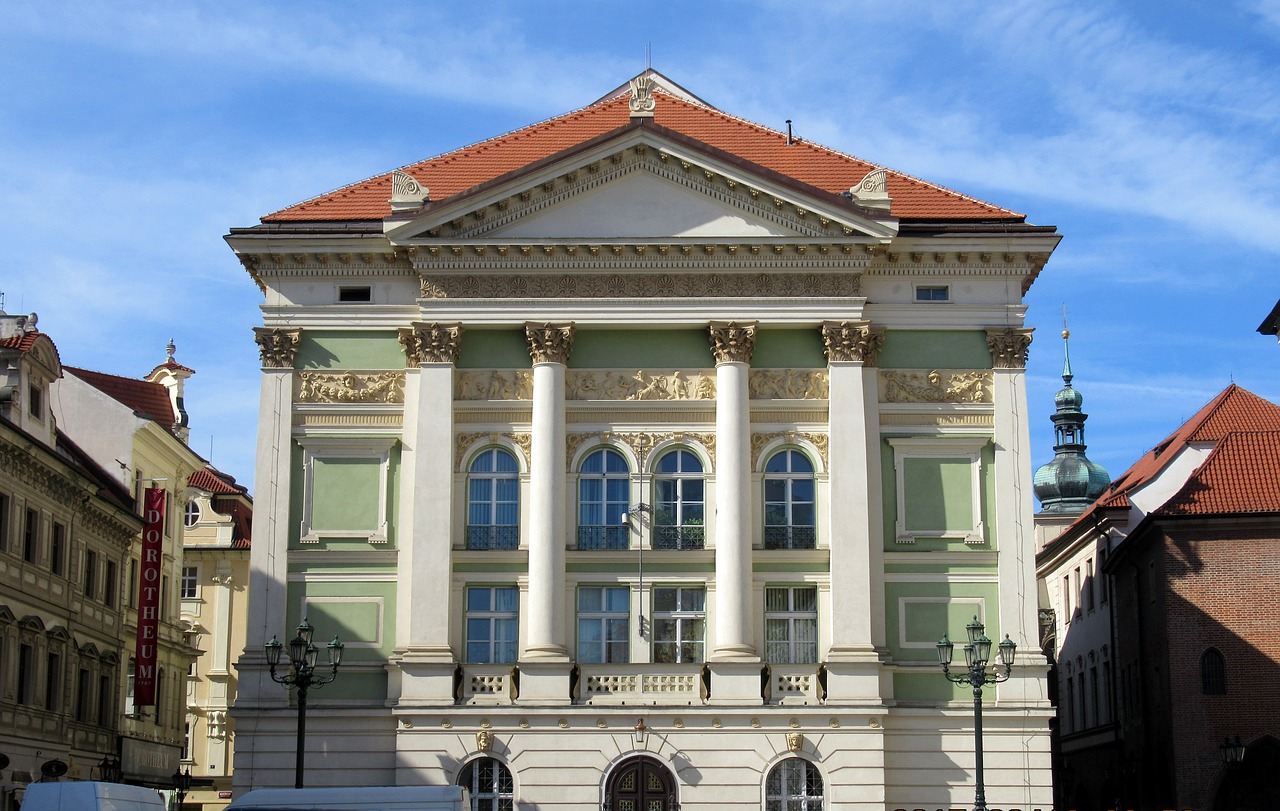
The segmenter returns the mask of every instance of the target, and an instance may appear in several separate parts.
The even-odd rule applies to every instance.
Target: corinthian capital
[[[554,363],[567,364],[573,340],[574,328],[572,324],[563,324],[559,325],[526,323],[525,330],[530,352],[533,363]]]
[[[402,328],[397,332],[409,366],[416,366],[426,363],[456,363],[462,329],[460,325],[444,325],[433,323],[429,325],[416,325],[410,328]]]
[[[266,368],[293,368],[295,359],[301,336],[301,329],[290,330],[277,328],[254,327],[255,340],[259,347],[262,366]]]
[[[872,328],[870,321],[845,322],[823,322],[821,329],[823,341],[828,362],[843,361],[860,362],[867,366],[875,366],[877,356],[884,343],[884,328]]]
[[[756,327],[755,323],[747,324],[739,324],[735,322],[712,322],[709,327],[709,335],[716,363],[735,362],[749,363],[753,352]]]
[[[1000,369],[1025,368],[1027,360],[1029,347],[1032,341],[1032,329],[996,328],[986,329],[988,346],[992,354],[993,368]]]

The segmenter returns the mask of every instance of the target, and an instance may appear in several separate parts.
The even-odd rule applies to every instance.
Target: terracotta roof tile
[[[210,467],[192,473],[188,481],[188,485],[215,495],[230,494],[247,494],[247,488],[237,484],[234,477]]]
[[[37,338],[44,333],[36,331],[18,333],[2,339],[0,339],[0,348],[5,349],[14,349],[20,351],[29,351],[34,345]]]
[[[1280,460],[1280,431],[1232,433],[1223,438],[1198,470],[1187,481],[1181,491],[1156,512],[1160,515],[1200,515],[1230,513],[1280,512]]]
[[[167,390],[163,384],[81,369],[64,365],[64,369],[100,391],[127,406],[140,415],[154,421],[166,430],[172,431],[177,419]]]
[[[601,101],[584,108],[402,168],[420,182],[437,202],[628,124],[630,115],[627,95]],[[789,146],[784,133],[660,91],[654,123],[832,194],[848,190],[878,165],[799,138]],[[889,169],[887,181],[892,215],[904,219],[941,220],[1024,220],[1023,215]],[[379,220],[390,214],[391,176],[389,172],[344,187],[263,217],[263,222],[347,220]]]

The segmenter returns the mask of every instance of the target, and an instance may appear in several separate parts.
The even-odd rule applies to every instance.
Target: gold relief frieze
[[[420,279],[421,297],[434,299],[547,298],[589,299],[598,298],[706,298],[710,297],[755,298],[799,297],[844,298],[862,296],[859,274],[843,266],[836,272],[782,272],[774,270],[779,262],[777,256],[764,257],[770,264],[771,272],[665,273],[603,273],[487,274],[483,275],[430,273]],[[541,258],[562,264],[570,257],[598,264],[601,259],[625,264],[640,263],[659,267],[671,265],[665,251],[656,250],[654,256],[627,251],[604,250],[597,253],[576,251],[555,259],[540,251]],[[706,266],[720,268],[739,261],[734,258],[742,252],[726,253],[723,259],[699,250]],[[525,255],[517,250],[511,261]]]
[[[340,403],[344,404],[365,403],[403,403],[405,376],[403,372],[300,372],[297,376],[297,403]]]
[[[785,442],[793,444],[800,440],[809,442],[816,448],[822,461],[824,469],[828,468],[829,435],[825,433],[789,431],[785,432],[754,433],[751,436],[751,456],[754,462],[753,466],[759,466],[760,456],[766,446],[778,438],[783,438]]]
[[[464,465],[466,451],[479,441],[487,441],[494,444],[498,444],[504,439],[517,446],[522,452],[527,464],[531,457],[531,450],[532,434],[527,432],[462,432],[455,435],[455,466],[458,471],[465,472]]]
[[[702,445],[707,451],[714,469],[716,454],[716,436],[714,432],[610,432],[606,433],[588,434],[584,436],[604,436],[621,442],[630,447],[638,461],[641,468],[645,468],[649,456],[657,446],[669,441],[680,443],[692,440]]]
[[[768,370],[752,370],[749,375],[749,395],[751,399],[828,399],[828,375],[826,370],[767,369]]]
[[[676,370],[669,372],[639,370],[632,372],[609,371],[593,372],[579,371],[571,372],[566,376],[567,400],[644,401],[669,400],[714,400],[716,395],[716,381],[714,372],[707,370]]]
[[[991,389],[992,377],[989,371],[942,372],[938,370],[924,371],[891,371],[881,370],[879,374],[880,402],[893,403],[992,403]]]
[[[531,370],[489,370],[473,372],[462,372],[457,377],[455,399],[473,401],[498,400],[531,400],[533,395],[533,376]]]
[[[584,410],[575,409],[566,411],[566,422],[574,424],[634,424],[639,421],[649,424],[715,424],[715,410],[709,407],[700,410],[688,409],[671,409],[651,410],[646,408],[643,412],[616,410],[601,411],[596,409]]]
[[[881,413],[879,422],[883,426],[906,426],[925,427],[929,426],[944,427],[981,427],[988,428],[994,426],[994,416],[989,414],[898,414]]]

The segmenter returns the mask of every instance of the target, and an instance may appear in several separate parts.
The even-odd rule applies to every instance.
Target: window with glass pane
[[[516,661],[518,638],[518,589],[513,586],[495,587],[468,587],[466,591],[466,661],[470,663],[510,663]]]
[[[581,587],[578,591],[578,649],[577,662],[582,663],[625,663],[629,661],[629,588],[624,586],[610,587]]]
[[[185,566],[182,568],[181,585],[181,600],[196,599],[198,595],[199,568],[195,566]]]
[[[821,811],[823,804],[823,781],[820,773],[815,765],[801,758],[789,758],[780,762],[769,772],[766,782],[766,811]]]
[[[816,587],[807,586],[803,587],[766,587],[765,595],[766,660],[775,664],[791,664],[816,663],[818,659]]]
[[[629,482],[629,468],[623,455],[614,450],[603,448],[591,453],[585,458],[580,469],[578,497],[579,508],[577,545],[579,549],[625,549],[629,547],[630,527],[626,520],[627,512],[630,505]]]
[[[458,784],[468,789],[470,797],[470,807],[472,811],[511,811],[514,807],[514,787],[511,773],[504,764],[493,758],[481,758],[466,764],[459,777]]]
[[[784,450],[773,455],[766,464],[764,483],[764,510],[765,516],[764,541],[766,549],[813,549],[816,542],[815,519],[815,485],[813,464],[805,455],[796,450]]]
[[[654,475],[655,500],[653,547],[657,549],[704,549],[704,480],[702,463],[692,451],[680,449],[669,452],[658,461]]]
[[[515,549],[518,545],[519,504],[518,499],[518,466],[513,455],[501,448],[489,448],[478,454],[471,464],[468,480],[468,515],[466,531],[468,549]]]
[[[652,628],[653,650],[653,661],[659,663],[696,663],[704,661],[705,619],[705,588],[700,587],[655,587],[653,591]]]

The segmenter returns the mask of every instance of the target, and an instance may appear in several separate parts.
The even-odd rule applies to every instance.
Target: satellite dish
[[[56,779],[66,774],[68,770],[68,765],[64,762],[57,759],[44,762],[40,768],[42,775],[46,777]]]

